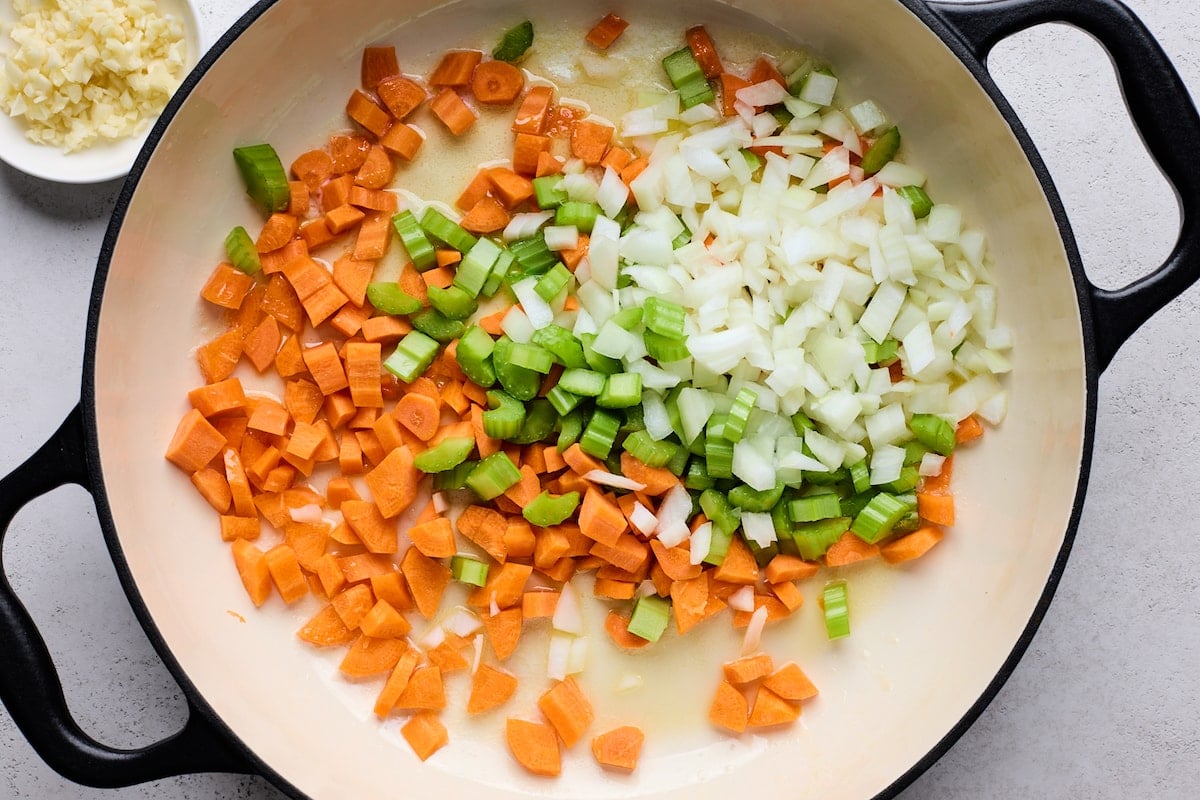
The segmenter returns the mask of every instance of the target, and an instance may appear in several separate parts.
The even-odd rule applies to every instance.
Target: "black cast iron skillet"
[[[1068,530],[1037,606],[1003,666],[971,708],[936,745],[878,796],[894,797],[943,755],[977,718],[1015,668],[1041,622],[1064,569],[1078,523],[1090,461],[1097,380],[1120,346],[1151,316],[1200,278],[1200,233],[1196,228],[1200,188],[1200,119],[1181,80],[1149,30],[1117,0],[1011,0],[965,5],[899,0],[951,48],[990,95],[1007,120],[1041,182],[1059,228],[1072,269],[1082,321],[1086,359],[1087,413],[1080,476]],[[81,402],[44,446],[0,483],[0,540],[14,516],[27,502],[66,483],[80,484],[94,496],[106,542],[135,613],[187,697],[191,714],[186,726],[175,735],[141,750],[115,750],[96,741],[77,725],[67,707],[60,682],[42,637],[5,577],[0,577],[0,650],[5,662],[0,674],[0,697],[29,742],[51,767],[73,782],[98,787],[127,786],[164,777],[200,772],[260,773],[290,796],[303,796],[241,743],[199,695],[153,625],[118,543],[100,472],[95,409],[95,349],[100,302],[114,245],[130,200],[152,152],[177,110],[202,76],[240,34],[274,3],[263,0],[242,17],[201,61],[161,117],[123,189],[100,256],[88,326]],[[1087,281],[1063,208],[1047,171],[1029,137],[987,72],[985,60],[992,47],[1006,36],[1046,22],[1065,22],[1092,34],[1113,58],[1131,115],[1148,148],[1177,193],[1182,208],[1182,226],[1177,244],[1165,263],[1144,278],[1118,291],[1099,289]]]

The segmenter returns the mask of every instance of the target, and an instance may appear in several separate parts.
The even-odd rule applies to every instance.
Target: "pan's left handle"
[[[76,783],[105,788],[128,786],[164,777],[203,772],[253,773],[257,771],[215,721],[189,699],[189,720],[180,732],[147,747],[128,750],[115,749],[98,742],[82,730],[69,712],[58,673],[44,641],[31,617],[13,591],[3,567],[2,541],[14,516],[28,502],[60,486],[75,483],[94,493],[88,469],[82,411],[77,405],[53,436],[31,457],[0,482],[0,653],[4,663],[0,673],[0,698],[29,743],[51,768]]]

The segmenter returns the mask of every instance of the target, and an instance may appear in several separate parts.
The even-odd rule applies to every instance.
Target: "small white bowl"
[[[72,153],[67,153],[54,146],[35,143],[26,138],[24,120],[0,112],[0,159],[24,173],[50,181],[68,184],[91,184],[124,177],[129,172],[156,119],[149,119],[140,134],[110,142],[102,142]],[[184,76],[195,66],[202,53],[203,42],[197,14],[189,0],[157,0],[160,10],[182,20],[187,49]],[[6,25],[16,20],[11,2],[0,2],[0,24]],[[0,34],[0,52],[12,44],[6,34]]]

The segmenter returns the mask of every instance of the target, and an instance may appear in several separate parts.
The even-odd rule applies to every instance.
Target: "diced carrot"
[[[373,145],[370,149],[366,159],[355,175],[354,181],[357,186],[372,190],[380,190],[390,184],[395,174],[395,167],[387,151],[381,145]]]
[[[773,662],[769,654],[763,653],[751,654],[725,663],[723,667],[725,678],[729,683],[736,685],[743,685],[748,684],[770,675],[774,670]]]
[[[579,687],[573,677],[567,677],[540,696],[537,705],[568,748],[575,744],[594,720],[595,714],[592,705]]]
[[[950,494],[923,492],[917,492],[918,515],[923,519],[937,525],[952,526],[955,521],[955,511],[954,496]]]
[[[436,713],[426,710],[414,714],[401,728],[401,733],[419,759],[423,762],[449,742],[447,730]]]
[[[564,166],[563,161],[549,152],[541,152],[538,155],[535,177],[543,177],[549,175],[561,174]]]
[[[352,643],[339,666],[340,671],[348,677],[357,678],[369,678],[393,670],[408,648],[406,641],[395,639],[375,639],[364,634]]]
[[[611,126],[589,120],[580,120],[572,127],[570,142],[571,151],[572,155],[581,159],[589,166],[600,164],[610,144],[615,129]]]
[[[813,577],[819,570],[819,565],[813,562],[805,561],[799,557],[785,554],[778,554],[767,565],[764,572],[764,576],[769,583],[780,583],[786,581],[791,581]]]
[[[607,615],[604,627],[606,632],[615,644],[623,649],[639,649],[649,645],[648,641],[628,631],[629,618],[613,610]]]
[[[264,274],[269,275],[283,271],[285,266],[309,258],[307,247],[302,239],[294,238],[280,248],[272,252],[260,254]],[[307,196],[307,188],[302,181],[290,181],[288,186],[299,187],[293,191],[306,193],[305,198],[305,207],[302,213],[290,212],[299,217],[305,217],[309,211]]]
[[[737,116],[737,111],[735,107],[736,95],[738,91],[751,85],[750,81],[730,73],[720,73],[720,82],[722,110],[724,116]]]
[[[848,530],[828,549],[824,557],[826,565],[831,567],[844,566],[877,557],[881,554],[878,545],[867,543]]]
[[[399,423],[392,414],[382,414],[373,424],[372,429],[385,453],[389,453],[405,445],[405,441]]]
[[[468,714],[480,714],[498,707],[508,701],[517,689],[517,679],[512,674],[482,663],[472,677],[471,688],[467,708]]]
[[[622,452],[620,461],[623,475],[645,485],[644,493],[652,497],[662,496],[679,484],[679,479],[667,469],[649,467],[626,451]]]
[[[926,553],[943,538],[943,531],[935,525],[926,525],[911,533],[905,535],[880,547],[880,554],[888,564],[898,564],[918,558]]]
[[[347,500],[342,503],[341,511],[345,520],[369,552],[380,554],[396,553],[398,549],[398,540],[397,525],[394,518],[385,517],[376,503],[364,500]]]
[[[526,94],[515,115],[512,130],[517,133],[524,133],[541,135],[545,133],[549,117],[549,113],[553,97],[553,89],[548,86],[533,86]]]
[[[533,468],[523,463],[520,469],[521,478],[519,482],[507,490],[504,495],[522,508],[534,500],[541,492],[541,486],[538,474]],[[503,534],[501,531],[500,536],[502,541]]]
[[[337,220],[331,220],[327,215],[336,209],[349,203],[350,192],[353,187],[353,175],[343,174],[326,182],[321,189],[321,207],[326,215],[326,222],[333,235],[342,233],[332,224]],[[370,142],[363,136],[341,137],[355,143],[355,148],[347,151],[350,155],[341,156],[342,161],[334,160],[335,168],[340,165],[353,172],[365,159],[365,155],[370,147]],[[360,144],[363,150],[356,149]],[[338,141],[336,137],[331,141]]]
[[[627,572],[637,573],[648,565],[650,558],[650,547],[630,534],[623,534],[614,545],[607,545],[601,542],[596,542],[589,553],[605,559],[611,564]],[[622,514],[621,521],[625,522]]]
[[[475,50],[453,50],[445,53],[429,78],[430,86],[465,86],[470,83],[473,72],[482,60],[483,55],[481,51]]]
[[[510,309],[506,308],[502,310],[479,319],[477,323],[486,332],[494,336],[498,336],[503,334],[502,322],[504,318],[508,313]]]
[[[510,520],[506,526],[503,538],[503,544],[508,558],[527,558],[535,553],[537,540],[530,525],[523,520]]]
[[[323,404],[325,396],[315,384],[305,379],[296,379],[285,383],[284,403],[291,420],[301,424],[310,424],[314,421]],[[251,418],[252,422],[256,421],[263,406],[271,411],[267,421],[279,424],[276,419],[278,412],[274,411],[273,403],[267,401],[259,406]],[[263,429],[260,425],[252,425],[251,427]],[[276,432],[282,435],[283,429]]]
[[[371,318],[363,322],[361,333],[366,341],[382,344],[388,344],[396,342],[412,330],[411,324],[406,319],[384,315]]]
[[[248,417],[237,416],[235,417],[224,417],[212,420],[212,424],[226,440],[228,447],[240,449],[248,426]]]
[[[950,485],[953,474],[953,456],[949,456],[943,463],[942,468],[939,474],[935,476],[927,476],[923,478],[920,491],[927,494],[948,494],[950,491]]]
[[[349,643],[355,639],[355,633],[347,628],[331,604],[326,606],[306,622],[296,634],[302,640],[318,647],[330,647]]]
[[[790,702],[776,694],[768,688],[760,686],[756,695],[754,703],[749,715],[747,723],[749,727],[769,727],[793,723],[800,715],[800,704]]]
[[[439,401],[422,394],[410,392],[401,397],[393,413],[401,424],[423,441],[429,441],[436,434],[440,417],[440,406]]]
[[[505,609],[494,615],[490,614],[483,617],[484,628],[488,639],[498,660],[504,661],[514,652],[519,642],[523,627],[524,616],[521,608],[514,607]]]
[[[618,173],[633,160],[633,154],[628,150],[622,147],[617,146],[613,146],[609,148],[601,162],[600,166],[607,168],[611,168]]]
[[[322,394],[328,395],[346,388],[349,384],[340,358],[335,347],[332,343],[326,342],[320,345],[302,351],[304,361]]]
[[[294,216],[287,213],[272,213],[263,226],[256,242],[256,250],[261,253],[268,253],[280,249],[295,237],[299,226],[299,220]]]
[[[558,776],[561,772],[561,757],[558,740],[554,729],[546,724],[510,718],[506,722],[506,741],[511,752],[518,763],[528,771],[535,775],[550,777]]]
[[[474,205],[461,221],[460,225],[466,230],[473,233],[491,233],[502,230],[511,220],[511,215],[501,203],[491,196],[485,196]]]
[[[217,266],[201,291],[201,297],[207,301],[224,308],[231,309],[238,309],[242,304],[245,297],[255,285],[255,281],[253,277],[241,272],[226,262],[222,262]]]
[[[337,133],[330,136],[329,147],[333,172],[341,175],[322,188],[322,200],[324,204],[326,194],[332,191],[336,193],[338,204],[347,202],[353,179],[343,173],[352,173],[359,169],[366,160],[372,146],[370,139],[355,133]]]
[[[438,517],[430,521],[415,525],[409,528],[407,532],[414,546],[422,553],[431,558],[449,558],[457,553],[457,548],[450,520],[444,517]]]
[[[524,87],[524,73],[517,67],[504,61],[494,60],[480,63],[475,67],[471,81],[472,92],[478,102],[488,105],[509,105],[515,101]]]
[[[436,264],[438,268],[445,268],[459,264],[462,260],[462,255],[459,251],[447,248],[443,248],[435,251]]]
[[[287,279],[281,275],[273,275],[267,283],[267,287],[261,302],[261,307],[264,312],[273,317],[283,326],[294,332],[298,332],[303,325],[303,309],[298,297]],[[304,261],[309,261],[308,257],[304,256]]]
[[[336,558],[333,554],[329,553],[318,559],[316,565],[316,573],[327,596],[334,597],[346,584],[346,579]]]
[[[468,604],[475,607],[489,607],[493,601],[499,609],[510,609],[522,603],[525,586],[532,573],[533,567],[528,565],[506,562],[497,569],[490,569],[486,585],[478,588],[468,597]]]
[[[396,710],[439,710],[445,707],[446,701],[441,670],[437,666],[429,665],[415,670],[395,705]]]
[[[512,159],[513,170],[519,174],[531,177],[536,175],[538,166],[539,156],[550,151],[551,145],[550,137],[541,135],[524,133],[517,133],[514,138],[513,154]]]
[[[456,522],[458,532],[482,548],[497,561],[504,563],[507,557],[507,551],[504,545],[504,538],[507,527],[507,523],[503,516],[494,510],[481,505],[471,505],[462,511]]]
[[[679,546],[672,548],[668,548],[655,538],[650,541],[651,548],[659,564],[669,579],[673,581],[684,581],[694,579],[701,574],[701,565],[693,565],[690,560],[690,550],[685,546]]]
[[[394,75],[380,82],[376,89],[378,96],[390,113],[398,120],[403,120],[427,99],[427,90],[420,84],[411,78],[401,75]]]
[[[291,604],[308,594],[308,585],[305,579],[295,553],[287,544],[280,544],[265,553],[264,557],[273,582],[286,603]]]
[[[389,214],[376,214],[367,217],[360,226],[353,251],[353,257],[357,260],[376,260],[384,257],[390,239],[391,223]]]
[[[562,456],[564,461],[573,471],[582,476],[594,470],[608,471],[603,463],[584,453],[578,443],[574,443],[563,452]]]
[[[371,589],[366,584],[358,583],[343,591],[333,598],[331,604],[347,628],[354,630],[359,628],[362,621],[376,604]]]
[[[387,563],[388,571],[373,575],[369,579],[372,590],[376,598],[388,602],[391,606],[399,611],[406,611],[414,608],[414,602],[408,589],[403,575],[399,572],[392,571],[390,558]]]
[[[282,340],[277,321],[272,316],[266,316],[252,332],[243,340],[242,349],[247,358],[259,373],[265,372],[274,362]]]
[[[522,601],[522,614],[525,619],[536,619],[553,617],[560,597],[559,591],[536,590],[523,593]]]
[[[791,610],[774,596],[754,594],[754,610],[766,608],[766,622],[770,623],[778,621],[787,617],[791,614]],[[743,628],[747,627],[752,617],[752,612],[734,611],[732,625],[736,628]]]
[[[196,409],[191,409],[182,419],[166,450],[166,458],[189,474],[201,470],[218,455],[226,444],[225,437]]]
[[[709,710],[708,718],[714,725],[736,733],[743,733],[747,725],[749,714],[749,704],[743,693],[727,681],[722,681],[718,686]]]
[[[414,648],[408,647],[395,665],[377,699],[374,708],[374,713],[381,719],[386,718],[393,710],[397,702],[407,686],[416,668],[420,662],[420,653]]]
[[[748,80],[752,85],[766,81],[773,80],[786,89],[787,86],[785,77],[781,74],[773,61],[765,56],[760,56],[753,65],[748,75]]]
[[[499,167],[487,169],[487,175],[492,185],[494,193],[507,209],[512,209],[533,197],[534,192],[531,180],[510,169]]]
[[[724,72],[723,65],[712,41],[704,26],[698,25],[687,29],[685,36],[688,45],[694,57],[703,71],[705,78],[710,79],[716,78]]]
[[[956,444],[965,444],[973,441],[979,438],[983,435],[983,428],[976,416],[971,415],[959,422],[956,431]]]
[[[351,205],[370,210],[394,214],[398,209],[399,205],[398,196],[393,192],[380,189],[369,188],[360,184],[352,187],[349,194],[348,201]]]
[[[262,605],[271,594],[273,582],[269,566],[264,553],[249,541],[239,538],[232,543],[232,553],[238,574],[251,600],[256,607]]]
[[[427,651],[426,656],[430,662],[439,668],[443,675],[453,672],[467,669],[471,665],[447,639],[437,646]]]
[[[773,583],[767,584],[778,601],[784,605],[788,611],[793,613],[803,605],[803,596],[794,582],[790,581],[785,581],[777,583]]]
[[[615,546],[618,540],[629,528],[627,521],[617,505],[597,489],[591,488],[586,491],[579,513],[579,526],[584,535],[604,545]]]
[[[229,508],[232,500],[232,496],[226,479],[222,473],[210,468],[205,468],[194,472],[191,476],[191,481],[198,491],[211,506],[220,514],[224,514]]]
[[[219,335],[196,350],[196,358],[206,381],[210,383],[223,380],[231,376],[242,355],[242,333],[235,329]]]
[[[734,537],[724,560],[720,566],[712,573],[717,580],[740,585],[752,585],[757,582],[759,575],[759,570],[754,558],[748,547],[740,537]]]
[[[455,204],[459,209],[470,210],[491,191],[492,184],[486,170],[480,169],[475,174],[471,180],[456,199]]]
[[[302,154],[293,161],[290,167],[291,174],[305,184],[311,194],[315,194],[321,186],[333,174],[332,161],[329,155],[322,150],[311,150]]]
[[[380,145],[389,152],[407,161],[412,161],[425,139],[424,134],[414,126],[399,122],[392,125],[379,141]]]
[[[793,662],[788,662],[763,680],[762,686],[786,700],[799,702],[814,697],[818,694],[818,690],[797,664]]]
[[[194,408],[200,411],[204,417],[209,419],[226,415],[245,413],[247,406],[247,400],[240,380],[234,376],[223,381],[208,384],[188,392],[188,398]]]
[[[372,311],[368,308],[359,307],[348,301],[328,320],[329,325],[345,337],[356,337],[361,330],[362,323],[369,318]]]
[[[375,89],[383,79],[400,74],[395,46],[369,46],[364,48],[361,63],[361,82],[364,89]]]
[[[628,22],[615,14],[610,12],[596,23],[588,32],[584,38],[587,42],[598,49],[605,50],[616,41],[628,26]]]
[[[285,524],[284,528],[285,542],[293,549],[302,568],[310,572],[317,572],[318,564],[325,552],[330,525],[324,521],[317,523],[304,523],[292,521]]]
[[[401,568],[418,611],[427,619],[431,619],[437,612],[442,596],[451,578],[450,569],[443,564],[423,555],[415,547],[407,549],[401,563]]]
[[[378,600],[368,613],[361,619],[360,628],[364,634],[371,637],[384,639],[402,637],[413,629],[409,621],[387,602],[383,600]]]
[[[390,519],[398,515],[412,504],[416,498],[418,485],[421,479],[421,474],[413,465],[413,455],[407,447],[401,447],[391,451],[373,470],[367,474],[365,479],[375,501],[384,517]]]
[[[301,224],[299,235],[307,250],[313,252],[337,238],[333,232],[329,229],[323,217],[307,220]]]
[[[383,108],[372,98],[360,90],[356,90],[347,102],[346,111],[347,116],[378,137],[384,134],[391,123],[391,118],[387,111]]]
[[[453,88],[444,88],[430,103],[430,109],[452,134],[459,137],[464,133],[475,123],[477,116]]]

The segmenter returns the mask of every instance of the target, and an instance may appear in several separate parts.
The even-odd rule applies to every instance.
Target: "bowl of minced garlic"
[[[153,124],[198,58],[200,45],[196,15],[186,0],[12,0],[11,4],[0,2],[0,159],[23,172],[56,182],[91,183],[122,177],[128,172]]]

